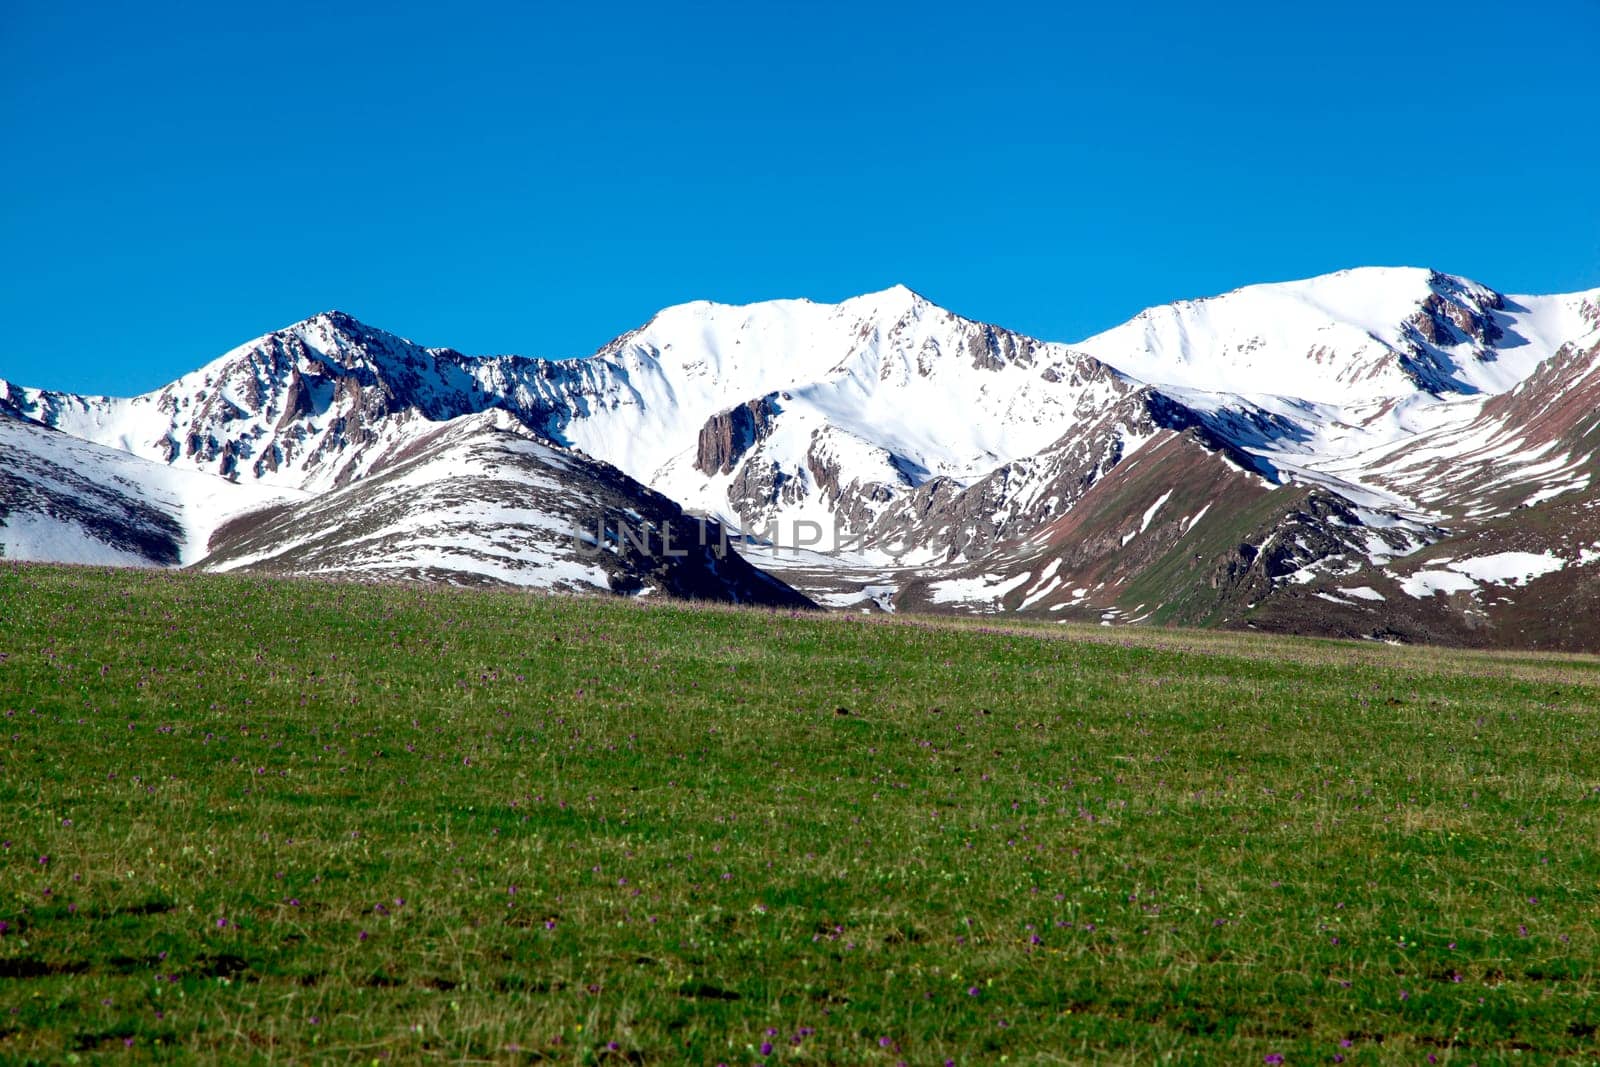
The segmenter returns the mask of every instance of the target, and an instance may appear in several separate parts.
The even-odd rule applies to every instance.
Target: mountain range
[[[10,558],[376,579],[406,579],[857,610],[958,612],[1097,622],[1215,625],[1394,641],[1600,651],[1600,292],[1514,297],[1457,276],[1417,268],[1363,268],[1148,309],[1123,325],[1073,344],[1042,341],[951,313],[902,286],[829,305],[802,300],[674,306],[580,359],[475,356],[417,344],[332,311],[248,342],[154,392],[131,398],[83,396],[0,382],[0,551]]]

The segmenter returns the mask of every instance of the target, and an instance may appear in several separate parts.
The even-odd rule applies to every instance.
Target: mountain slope
[[[1353,457],[1345,467],[1360,470],[1370,482],[1410,495],[1460,522],[1506,513],[1566,494],[1592,488],[1600,477],[1600,299],[1586,305],[1595,328],[1562,347],[1515,387],[1468,409],[1462,422],[1423,433],[1398,444]]]
[[[206,475],[178,470],[73,437],[28,420],[0,412],[0,555],[12,559],[141,566],[173,566],[202,557],[210,530],[231,515],[266,505],[272,497]]]
[[[1251,624],[1266,630],[1344,637],[1367,636],[1402,642],[1600,652],[1600,499],[1591,493],[1566,495],[1480,522],[1428,545],[1424,550],[1383,565],[1367,565],[1334,579],[1324,579],[1286,591],[1251,615]]]
[[[672,596],[791,607],[811,607],[804,597],[754,568],[732,551],[720,551],[719,531],[685,516],[677,506],[591,458],[541,442],[504,413],[485,413],[440,423],[362,478],[305,502],[242,518],[220,530],[202,567],[214,571],[245,569],[278,574],[418,580],[509,585],[567,591]]]

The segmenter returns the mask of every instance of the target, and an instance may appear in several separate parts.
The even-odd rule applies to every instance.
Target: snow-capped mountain
[[[1402,399],[1419,392],[1439,395],[1505,392],[1583,326],[1570,297],[1506,297],[1474,281],[1416,268],[1359,268],[1301,281],[1249,286],[1223,295],[1147,309],[1127,322],[1077,345],[1143,381],[1212,392],[1274,395],[1353,407]]]
[[[805,521],[853,535],[868,531],[895,504],[935,479],[964,486],[1094,424],[1106,410],[1138,387],[1089,356],[956,316],[901,286],[831,306],[791,300],[740,308],[700,302],[666,310],[641,329],[610,344],[595,357],[615,369],[621,384],[560,427],[565,439],[683,502],[748,531],[773,527],[786,534]]]
[[[1600,291],[1554,297],[1507,296],[1463,279],[1409,269],[1366,269],[1159,308],[1081,344],[1106,363],[1143,380],[1193,423],[1186,435],[1159,435],[1085,494],[1067,516],[1000,552],[942,578],[927,576],[902,592],[903,605],[954,603],[1102,618],[1253,625],[1355,636],[1596,647],[1600,634],[1569,616],[1496,627],[1494,616],[1560,587],[1564,599],[1600,598],[1600,524],[1592,507],[1600,458]],[[1405,582],[1408,565],[1464,538],[1499,563],[1483,568],[1532,593],[1450,597],[1473,583]],[[1526,574],[1505,560],[1534,560]]]
[[[1600,292],[1549,297],[1509,296],[1467,279],[1411,268],[1366,268],[1159,307],[1076,345],[1040,341],[952,314],[902,286],[829,305],[789,299],[739,307],[700,302],[670,308],[583,359],[480,358],[415,344],[332,311],[258,339],[143,397],[115,399],[46,392],[0,383],[0,463],[50,427],[144,474],[114,482],[162,502],[180,548],[151,560],[308,573],[376,574],[783,601],[758,572],[679,563],[663,570],[635,552],[578,562],[570,535],[600,512],[648,525],[691,522],[687,508],[744,537],[741,552],[827,604],[1031,613],[1049,618],[1154,619],[1409,636],[1395,601],[1337,592],[1356,580],[1405,582],[1405,562],[1488,526],[1522,529],[1559,512],[1569,577],[1595,575],[1576,529],[1590,520],[1600,423]],[[1540,637],[1450,628],[1431,618],[1421,636],[1539,643]],[[10,508],[48,480],[34,465],[4,485]],[[1445,601],[1398,593],[1433,614]]]
[[[369,327],[342,313],[330,311],[241,346],[156,391],[132,398],[89,397],[0,385],[0,405],[66,433],[177,468],[217,475],[232,480],[318,492],[358,478],[430,423],[495,406],[460,367],[467,359],[447,350],[432,350]]]

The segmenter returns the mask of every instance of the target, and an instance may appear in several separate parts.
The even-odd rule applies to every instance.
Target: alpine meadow
[[[1216,632],[939,621],[473,590],[10,563],[0,570],[0,793],[7,816],[0,854],[0,1059],[50,1064],[121,1056],[194,1062],[809,1063],[1593,1062],[1600,1011],[1598,660],[1589,657],[1441,651]]]

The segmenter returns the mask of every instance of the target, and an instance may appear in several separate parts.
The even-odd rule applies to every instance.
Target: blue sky
[[[794,295],[829,301],[903,281],[951,309],[1052,340],[1077,340],[1156,303],[1362,264],[1434,265],[1516,293],[1600,287],[1600,83],[1594,75],[1600,4],[1590,0],[1538,4],[1100,5],[1087,13],[1056,4],[842,4],[376,5],[327,14],[320,5],[53,4],[7,0],[0,27],[1,376],[27,384],[124,394],[149,389],[258,334],[333,306],[428,344],[549,356],[583,355],[668,304],[699,298],[738,302]]]

